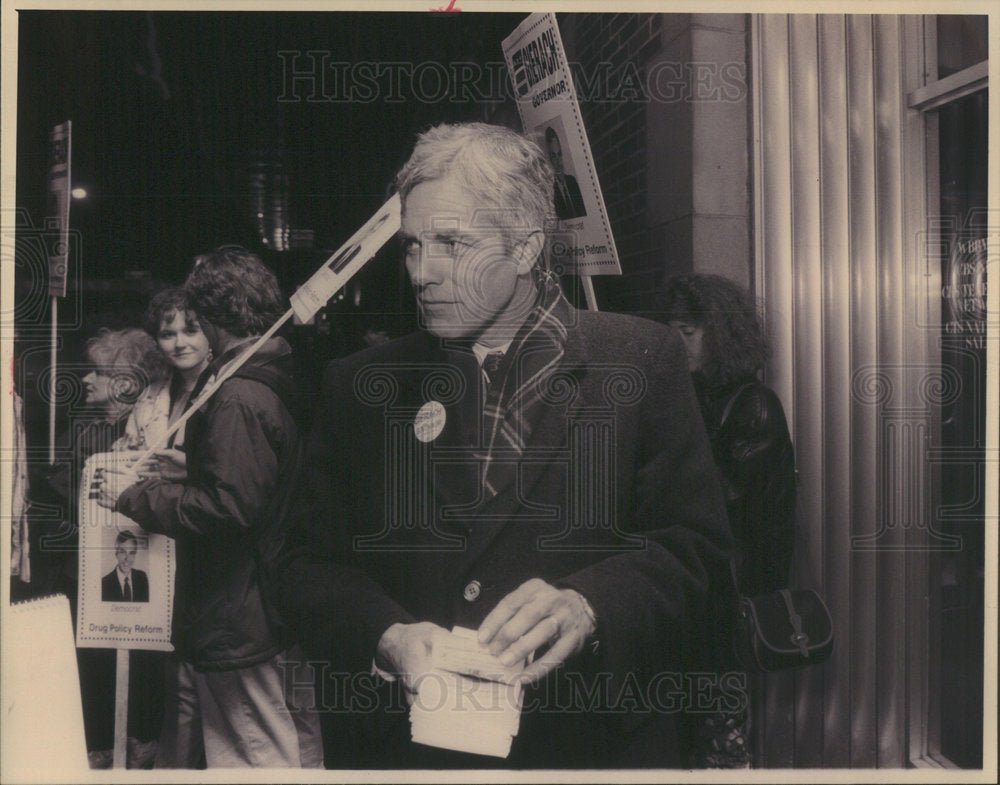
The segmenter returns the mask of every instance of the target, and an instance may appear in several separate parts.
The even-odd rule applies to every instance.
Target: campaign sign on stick
[[[400,199],[397,193],[391,198],[328,260],[290,298],[291,307],[262,335],[241,354],[222,368],[215,377],[208,382],[196,400],[192,401],[185,412],[137,460],[142,463],[149,459],[155,451],[166,445],[168,440],[221,386],[230,377],[292,317],[302,324],[309,323],[320,308],[357,273],[400,228]]]
[[[579,275],[622,274],[612,233],[555,15],[551,13],[531,14],[503,43],[504,54],[511,77],[524,132],[538,142],[548,154],[556,174],[553,196],[558,227],[548,233],[550,256],[555,272],[574,272]]]
[[[71,169],[71,122],[67,121],[54,127],[50,133],[50,142],[48,188],[50,201],[50,214],[54,218],[57,231],[52,238],[54,242],[47,248],[49,265],[49,294],[58,297],[65,297],[67,292],[67,277],[69,246],[69,216]]]
[[[378,251],[400,228],[400,201],[398,193],[389,200],[307,281],[291,296],[290,301],[296,319],[303,323],[309,322],[320,308],[362,268]]]
[[[123,468],[135,459],[135,453],[97,453],[86,460],[81,484],[79,547],[79,596],[76,646],[129,649],[172,650],[170,642],[175,566],[175,542],[164,535],[148,533],[127,517],[99,505],[97,501],[99,483],[105,470],[118,466]]]

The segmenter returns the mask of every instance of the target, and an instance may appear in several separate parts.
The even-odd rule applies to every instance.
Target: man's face
[[[483,214],[475,200],[453,177],[420,183],[410,191],[403,204],[401,228],[406,265],[426,329],[442,338],[476,338],[500,319],[512,301],[519,275],[530,274],[530,266],[516,260],[514,254],[523,254],[523,242],[508,243],[500,230],[483,219]]]
[[[564,173],[563,164],[563,160],[560,141],[558,137],[553,137],[548,144],[548,154],[552,165],[556,173],[560,175]]]
[[[129,540],[116,544],[115,554],[120,571],[125,574],[129,572],[133,565],[137,549],[136,542]]]

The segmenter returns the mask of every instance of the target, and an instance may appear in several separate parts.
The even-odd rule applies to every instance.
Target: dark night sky
[[[193,256],[223,242],[240,242],[262,253],[289,294],[384,202],[388,182],[409,153],[417,130],[438,121],[485,120],[517,125],[516,110],[507,95],[501,43],[525,15],[337,12],[319,13],[94,12],[22,11],[18,16],[17,205],[38,228],[49,211],[47,199],[48,133],[54,125],[72,119],[72,182],[89,190],[88,199],[72,201],[71,227],[80,234],[80,274],[60,306],[60,370],[69,373],[83,358],[83,341],[100,327],[137,326],[151,290],[183,281]],[[365,328],[385,328],[396,334],[413,329],[412,303],[396,250],[391,242],[350,284],[365,293],[354,308],[353,295],[335,307],[329,330],[288,331],[305,375],[317,374],[325,359],[357,348]],[[48,365],[48,309],[44,270],[31,272],[20,256],[17,265],[18,338],[16,384],[25,393],[30,440],[44,437],[46,408],[37,397],[43,371]],[[253,162],[282,166],[288,178],[286,210],[291,226],[315,231],[315,251],[267,252],[255,227],[246,174]],[[306,100],[312,91],[306,83],[287,84],[282,52],[320,52],[315,57],[355,69],[354,100]],[[489,99],[454,101],[435,76],[459,63],[479,63],[485,76],[471,88]],[[331,79],[319,88],[320,98],[343,98],[348,84]],[[423,90],[410,84],[409,72],[423,73]]]
[[[37,224],[45,213],[47,131],[67,118],[73,120],[73,180],[91,193],[87,200],[73,202],[72,225],[82,232],[84,275],[93,278],[118,278],[126,270],[150,270],[155,279],[179,280],[193,255],[219,242],[256,242],[245,180],[251,162],[281,163],[289,177],[288,213],[291,226],[314,229],[319,248],[335,248],[382,203],[388,181],[411,147],[416,130],[438,120],[480,119],[499,108],[506,88],[493,72],[473,87],[496,97],[494,101],[453,101],[437,90],[441,72],[435,64],[502,62],[500,42],[521,20],[523,15],[399,13],[145,13],[28,11],[19,13],[18,138],[17,202]],[[309,101],[309,84],[287,82],[289,57],[277,53],[312,50],[334,62],[351,63],[355,101],[342,100],[346,86],[330,68],[319,96],[338,100]],[[407,74],[423,65],[423,101]],[[404,73],[393,91],[390,73]],[[286,271],[295,279],[308,273],[301,271]],[[506,105],[507,122],[516,114]]]

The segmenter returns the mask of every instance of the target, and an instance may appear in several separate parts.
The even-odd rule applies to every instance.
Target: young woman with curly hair
[[[148,305],[144,320],[145,331],[155,341],[168,373],[163,379],[146,387],[136,401],[126,424],[125,433],[112,448],[116,450],[144,450],[158,443],[168,428],[187,408],[191,392],[212,358],[211,349],[182,287],[169,287],[155,294]],[[139,470],[145,476],[182,477],[186,471],[185,455],[181,448],[184,440],[184,427],[171,436],[168,444],[161,446],[147,464]]]

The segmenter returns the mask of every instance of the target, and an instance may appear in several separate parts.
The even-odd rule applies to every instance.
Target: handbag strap
[[[793,604],[790,590],[784,587],[780,592],[788,614],[788,618],[793,630],[793,634],[790,638],[791,642],[799,647],[800,652],[804,658],[808,658],[809,654],[807,646],[809,636],[802,630],[802,621]]]

